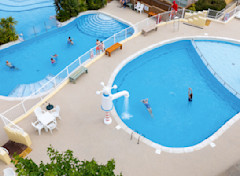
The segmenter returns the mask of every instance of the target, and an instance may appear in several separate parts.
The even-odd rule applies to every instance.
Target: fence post
[[[79,59],[79,65],[81,65],[81,57],[77,58]]]
[[[22,100],[21,104],[25,113],[27,112],[25,107],[23,103],[23,102]]]
[[[183,19],[184,18],[185,8],[182,9],[182,14],[181,18]]]
[[[66,68],[67,72],[67,76],[69,76],[68,65]]]
[[[207,18],[209,14],[209,10],[210,10],[208,7],[207,16]]]

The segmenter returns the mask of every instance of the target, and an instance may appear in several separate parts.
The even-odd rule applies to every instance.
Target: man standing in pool
[[[152,109],[149,104],[148,102],[148,98],[142,100],[141,101],[146,107],[151,116],[152,117],[153,117],[152,110]]]
[[[193,95],[192,92],[192,88],[189,88],[188,91],[188,101],[191,102],[192,100]]]

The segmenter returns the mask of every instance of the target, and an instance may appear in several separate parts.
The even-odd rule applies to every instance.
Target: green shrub
[[[87,6],[89,11],[90,10],[97,10],[103,7],[107,4],[107,0],[86,0]]]
[[[50,159],[50,163],[45,164],[42,160],[38,166],[32,159],[25,158],[25,159],[18,156],[19,155],[14,155],[14,160],[12,160],[12,162],[15,166],[18,176],[99,176],[115,176],[114,169],[115,171],[115,162],[113,159],[108,161],[106,165],[100,164],[99,164],[93,159],[90,161],[79,161],[77,157],[76,159],[73,155],[73,151],[69,150],[68,150],[63,153],[61,153],[51,147],[49,147],[47,151],[48,155]],[[121,173],[120,176],[122,175]]]
[[[55,3],[56,13],[56,17],[58,21],[63,22],[73,17],[77,16],[80,12],[88,10],[87,9],[87,5],[85,1],[86,0],[55,0],[54,5]]]
[[[226,5],[225,0],[198,0],[196,3],[196,9],[197,11],[208,10],[208,8],[215,10],[220,11],[224,8],[225,8]]]
[[[193,4],[187,9],[194,11],[196,11],[196,6],[197,5]]]
[[[18,39],[18,35],[16,33],[15,26],[17,23],[18,22],[13,19],[15,18],[9,17],[7,18],[1,18],[0,25],[0,45],[3,44],[7,43],[11,41],[14,41]]]

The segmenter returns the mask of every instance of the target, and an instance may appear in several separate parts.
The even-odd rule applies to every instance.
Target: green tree
[[[56,18],[61,22],[65,21],[73,17],[77,16],[80,12],[88,10],[87,9],[87,5],[85,1],[86,0],[55,0],[54,2],[56,10]]]
[[[103,7],[107,4],[107,0],[86,0],[87,6],[88,6],[88,10],[97,10]]]
[[[18,39],[18,35],[16,34],[15,25],[17,24],[17,20],[16,22],[11,16],[7,18],[1,18],[0,23],[0,45],[2,44],[9,43],[7,42],[13,41]]]
[[[73,151],[69,150],[66,151],[62,153],[54,149],[53,149],[51,145],[47,150],[48,155],[50,159],[50,163],[45,164],[41,161],[42,162],[38,165],[31,159],[26,158],[22,158],[17,155],[14,156],[15,161],[12,161],[16,168],[16,172],[17,172],[19,176],[74,176],[98,176],[96,175],[105,176],[115,176],[114,172],[115,166],[115,162],[113,159],[108,161],[106,165],[99,164],[93,159],[90,161],[81,161],[77,159],[77,158],[73,156]]]
[[[197,11],[208,10],[208,8],[215,10],[220,11],[224,8],[225,8],[226,5],[225,0],[198,0],[195,5],[196,5],[196,9]]]

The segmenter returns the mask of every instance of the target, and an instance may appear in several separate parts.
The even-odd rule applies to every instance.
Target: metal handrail
[[[199,53],[201,58],[204,60],[207,67],[210,68],[214,76],[221,82],[222,82],[222,83],[226,88],[226,86],[232,90],[230,92],[234,93],[235,96],[240,95],[236,90],[227,83],[225,82],[223,78],[218,75],[220,74],[217,74],[213,68],[206,59],[199,48],[198,47],[195,42],[193,38],[192,41],[194,47],[198,52]]]

